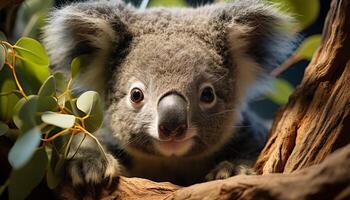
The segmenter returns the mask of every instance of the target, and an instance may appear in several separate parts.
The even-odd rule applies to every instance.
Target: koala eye
[[[212,104],[215,100],[216,96],[215,95],[214,88],[212,86],[206,85],[208,86],[204,86],[202,90],[201,89],[200,100],[201,102],[207,104]]]
[[[144,95],[141,89],[137,88],[133,88],[130,93],[130,99],[133,103],[137,104],[141,102],[142,100],[143,102],[144,96]]]

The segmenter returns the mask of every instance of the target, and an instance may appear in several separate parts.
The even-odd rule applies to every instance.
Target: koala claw
[[[121,166],[117,160],[110,154],[106,154],[106,159],[103,155],[102,157],[99,152],[93,153],[91,152],[87,153],[81,152],[76,155],[72,160],[68,162],[67,170],[67,174],[71,181],[74,186],[79,186],[88,184],[89,185],[95,185],[103,183],[105,181],[111,182],[116,176],[120,175],[122,170]]]
[[[214,180],[225,179],[235,175],[246,174],[244,175],[249,175],[254,174],[253,170],[249,167],[248,166],[243,164],[235,165],[234,163],[227,161],[222,161],[212,170],[206,175],[205,179],[208,181]]]

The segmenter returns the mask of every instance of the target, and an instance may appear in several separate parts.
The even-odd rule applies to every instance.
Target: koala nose
[[[157,110],[158,112],[158,130],[160,139],[166,140],[172,138],[176,139],[180,139],[184,137],[187,129],[187,102],[183,97],[178,94],[174,93],[170,93],[160,99]]]

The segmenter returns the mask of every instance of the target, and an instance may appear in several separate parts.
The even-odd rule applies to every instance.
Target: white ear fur
[[[256,89],[260,90],[265,88],[254,88],[259,75],[263,74],[263,69],[259,65],[251,56],[246,53],[248,49],[248,42],[245,38],[244,35],[251,31],[250,27],[242,25],[238,25],[233,22],[228,28],[227,34],[227,38],[229,54],[232,60],[236,66],[235,71],[236,69],[236,84],[237,82],[236,90],[238,94],[237,97],[240,97],[239,102],[241,105],[248,99],[253,97],[257,93]]]
[[[71,62],[74,57],[84,54],[92,54],[89,57],[88,66],[82,66],[87,70],[80,70],[84,73],[78,76],[76,83],[80,85],[75,84],[77,90],[82,87],[86,89],[96,90],[103,93],[106,66],[107,67],[110,54],[115,47],[121,39],[119,34],[116,33],[113,26],[120,26],[115,24],[115,20],[119,20],[117,16],[118,8],[123,5],[119,2],[106,2],[99,4],[92,2],[88,3],[74,4],[53,11],[48,19],[48,23],[43,32],[43,41],[48,52],[53,66],[55,70],[69,72]]]
[[[286,26],[291,25],[293,21],[290,16],[280,13],[275,6],[265,4],[258,0],[249,0],[245,1],[238,1],[233,4],[230,11],[225,10],[226,14],[232,12],[232,18],[226,28],[226,39],[231,60],[235,64],[237,76],[237,86],[238,96],[241,97],[240,102],[243,103],[252,98],[270,89],[270,83],[268,80],[273,78],[269,74],[270,70],[282,63],[286,56],[291,53],[294,46],[295,38],[293,34],[283,29]]]

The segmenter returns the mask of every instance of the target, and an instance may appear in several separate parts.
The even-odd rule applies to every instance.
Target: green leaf
[[[27,72],[31,72],[32,75],[42,83],[48,78],[49,74],[49,59],[45,49],[44,48],[39,42],[33,39],[24,37],[18,40],[14,46],[16,53],[16,57],[20,59],[23,63],[24,70]]]
[[[54,97],[50,96],[44,96],[30,95],[27,100],[24,98],[17,102],[16,106],[14,108],[14,113],[13,120],[16,126],[23,132],[25,132],[36,126],[38,124],[42,123],[41,118],[41,113],[49,111],[55,112],[58,111],[58,105]]]
[[[16,105],[14,109],[14,113],[13,120],[15,124],[23,133],[28,131],[34,127],[36,126],[36,116],[38,101],[38,96],[33,95],[28,97],[28,101],[24,98],[21,99]]]
[[[319,0],[306,0],[308,1],[302,0],[267,0],[274,3],[278,3],[279,7],[284,11],[292,14],[292,15],[296,20],[301,29],[305,28],[309,26],[316,20],[319,15],[320,9],[320,4]]]
[[[77,99],[75,98],[70,100],[69,100],[66,105],[66,107],[72,111],[73,111],[73,114],[78,117],[84,117],[86,114],[78,109],[76,103],[77,105]]]
[[[0,95],[0,120],[4,121],[8,121],[12,119],[14,107],[20,98],[20,94],[16,93],[10,93],[13,91],[17,90],[16,84],[15,83],[12,79],[12,75],[9,68],[5,67],[0,73],[0,93],[8,93],[8,95]]]
[[[25,199],[37,185],[41,182],[44,177],[47,166],[48,160],[47,155],[45,150],[42,146],[41,148],[37,149],[34,154],[32,158],[26,165],[19,169],[13,170],[10,175],[10,179],[8,191],[9,191],[9,200]]]
[[[100,100],[99,95],[97,92],[93,91],[87,91],[78,97],[77,102],[77,108],[86,114],[90,114],[93,109],[93,108],[96,104],[100,103]]]
[[[55,77],[56,83],[57,96],[63,93],[67,88],[68,83],[68,79],[65,74],[64,74],[60,72],[57,72],[52,75]]]
[[[45,112],[41,117],[42,121],[48,124],[54,125],[59,127],[62,128],[70,128],[74,126],[75,120],[75,116],[66,114],[63,114],[51,112]]]
[[[11,165],[14,169],[18,169],[22,167],[30,160],[34,153],[40,143],[41,135],[42,134],[39,128],[36,127],[25,133],[16,141],[14,145],[11,149],[8,156],[8,160]]]
[[[1,71],[5,64],[5,60],[6,58],[5,53],[5,49],[1,44],[0,47],[0,71]]]
[[[48,78],[43,84],[40,89],[38,93],[39,96],[51,96],[55,95],[56,91],[56,85],[54,76],[50,75],[52,76],[49,76]]]
[[[41,28],[45,25],[45,19],[49,10],[53,5],[53,0],[26,0],[25,3],[22,3],[17,11],[17,14],[15,26],[14,31],[15,29],[17,33],[22,33],[22,36],[26,36],[34,38],[38,38],[41,32]]]
[[[186,7],[187,5],[186,1],[184,0],[150,0],[149,5],[148,3],[148,7]]]
[[[90,55],[83,55],[79,56],[73,59],[73,60],[71,64],[71,76],[73,80],[78,74],[81,67],[82,66],[88,65],[88,63],[87,63],[90,59],[89,60]]]
[[[316,51],[319,46],[321,42],[321,35],[317,34],[318,35],[313,35],[305,39],[300,46],[297,51],[297,56],[303,59],[311,60],[315,51]]]
[[[63,174],[61,172],[63,171],[56,171],[55,168],[60,167],[62,161],[61,160],[62,158],[55,149],[52,149],[56,147],[49,146],[46,146],[46,150],[49,160],[47,168],[46,178],[47,184],[50,189],[52,189],[56,188],[56,187],[62,179]]]
[[[2,197],[2,195],[8,186],[9,181],[8,180],[2,185],[0,185],[0,197]]]
[[[273,90],[270,92],[266,94],[272,101],[279,105],[281,105],[287,103],[290,95],[291,95],[294,89],[292,85],[290,83],[283,79],[278,78],[274,81],[273,86]]]
[[[103,120],[103,109],[102,107],[100,98],[98,93],[93,91],[89,91],[82,94],[82,95],[78,97],[77,102],[76,104],[78,109],[88,115],[88,118],[85,119],[85,125],[87,130],[91,132],[93,132],[97,130],[101,125]]]
[[[71,64],[71,77],[74,78],[75,78],[79,71],[80,67],[80,60],[77,56],[77,58],[74,58]]]
[[[5,134],[6,134],[9,129],[9,127],[7,126],[8,125],[0,121],[0,136],[4,135]]]
[[[45,49],[44,48],[39,42],[33,39],[25,37],[23,37],[18,40],[14,46],[16,53],[17,53],[23,57],[19,59],[36,64],[40,66],[48,66],[49,64],[49,59]]]
[[[38,113],[42,113],[48,111],[57,112],[59,109],[57,102],[54,97],[50,96],[39,96],[38,100],[37,111]],[[39,122],[38,120],[37,123],[40,123],[41,121],[41,117]]]
[[[7,38],[5,34],[1,31],[0,32],[0,40],[5,41],[7,41]]]

